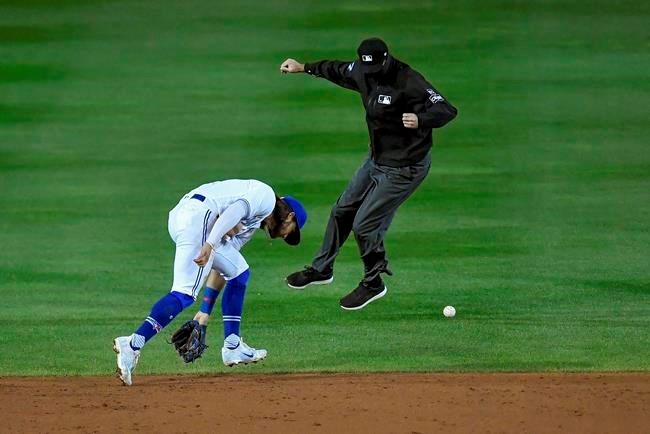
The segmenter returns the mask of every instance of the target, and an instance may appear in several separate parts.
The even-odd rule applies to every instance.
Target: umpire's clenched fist
[[[297,73],[304,72],[304,64],[302,64],[293,59],[290,58],[282,62],[280,69],[282,73]]]
[[[404,113],[402,117],[402,119],[404,127],[412,129],[417,129],[419,125],[418,116],[414,113]]]

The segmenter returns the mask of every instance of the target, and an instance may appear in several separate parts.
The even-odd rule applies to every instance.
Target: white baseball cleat
[[[131,375],[137,364],[140,355],[140,351],[133,350],[130,345],[131,336],[123,336],[114,339],[113,345],[113,349],[117,356],[117,367],[116,371],[118,376],[124,385],[130,386],[132,383]]]
[[[222,357],[224,365],[231,367],[241,364],[245,364],[256,363],[266,358],[267,354],[267,350],[263,349],[255,349],[250,347],[240,338],[239,344],[236,348],[232,349],[227,348],[225,344],[222,348]]]

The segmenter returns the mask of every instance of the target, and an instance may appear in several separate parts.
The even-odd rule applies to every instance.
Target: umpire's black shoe
[[[287,285],[292,288],[297,289],[303,289],[310,285],[321,285],[330,284],[333,280],[333,271],[328,274],[319,272],[310,266],[305,266],[304,270],[290,274],[286,279]]]
[[[378,279],[377,285],[371,285],[363,281],[351,292],[340,300],[340,306],[345,310],[360,310],[370,303],[384,296],[387,292],[387,288],[381,279]]]

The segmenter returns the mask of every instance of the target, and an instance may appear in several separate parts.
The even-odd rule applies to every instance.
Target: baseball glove
[[[191,320],[186,322],[172,335],[170,343],[174,345],[175,349],[184,361],[186,363],[194,362],[196,359],[200,358],[207,347],[205,343],[207,328],[206,326],[202,326],[195,320]]]

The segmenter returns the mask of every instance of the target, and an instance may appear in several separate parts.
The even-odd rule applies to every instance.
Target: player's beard
[[[292,212],[283,200],[276,196],[276,204],[272,212],[270,222],[267,222],[267,220],[263,221],[261,226],[266,230],[270,238],[276,238],[280,237],[280,231],[282,226],[282,222],[286,219],[290,212]]]
[[[279,234],[278,233],[279,229],[279,225],[277,225],[274,221],[272,224],[268,224],[264,223],[262,226],[266,231],[268,235],[271,239],[278,238]]]

